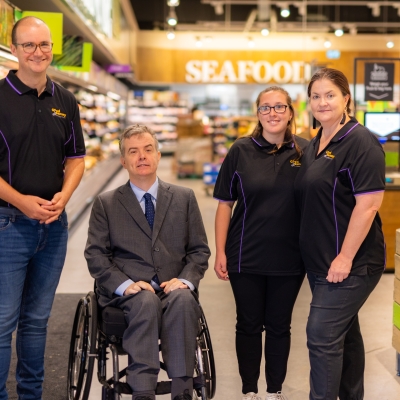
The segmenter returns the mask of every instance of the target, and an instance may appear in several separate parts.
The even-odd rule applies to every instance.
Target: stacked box
[[[217,178],[221,165],[220,163],[204,163],[203,166],[203,182],[207,185],[211,185],[211,186],[215,185]]]
[[[396,243],[395,266],[394,293],[393,318],[393,339],[392,343],[397,352],[400,353],[400,228],[396,232]]]

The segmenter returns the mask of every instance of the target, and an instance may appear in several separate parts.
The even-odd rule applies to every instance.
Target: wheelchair
[[[71,336],[68,366],[68,380],[67,384],[68,400],[88,400],[95,362],[97,359],[97,377],[102,387],[101,400],[120,400],[122,394],[132,394],[132,390],[128,384],[119,380],[126,376],[126,368],[119,370],[119,355],[127,355],[122,348],[122,337],[127,326],[123,312],[120,308],[108,307],[98,311],[97,299],[96,294],[92,291],[79,300],[76,311]],[[198,331],[196,339],[197,344],[195,354],[194,386],[193,399],[198,400],[207,400],[214,398],[216,387],[215,364],[210,336],[206,320],[202,310],[198,323]],[[156,396],[171,393],[171,381],[157,382]],[[107,378],[106,373],[108,348],[111,352],[113,372],[111,377]],[[166,370],[165,364],[160,360],[160,369]],[[159,346],[161,351],[162,342]]]

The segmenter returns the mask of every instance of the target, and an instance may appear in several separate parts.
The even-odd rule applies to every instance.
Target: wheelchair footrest
[[[171,381],[162,381],[157,383],[156,392],[155,390],[156,395],[162,395],[171,393]]]

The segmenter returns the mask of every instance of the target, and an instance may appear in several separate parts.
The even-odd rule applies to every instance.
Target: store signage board
[[[84,72],[90,72],[91,68],[92,57],[93,51],[93,44],[88,42],[85,42],[81,45],[83,45],[82,50],[82,62],[81,66],[68,66],[64,65],[62,66],[58,66],[57,68],[62,71]]]
[[[109,74],[126,73],[131,73],[132,71],[132,69],[130,65],[128,64],[112,64],[105,67],[106,72],[111,73]]]
[[[365,75],[364,79],[365,87],[365,101],[393,101],[394,72],[394,63],[382,63],[377,62],[373,63],[365,63]]]
[[[290,62],[284,61],[278,61],[273,64],[263,60],[254,62],[255,61],[243,60],[233,62],[229,60],[225,60],[222,65],[216,60],[191,60],[186,63],[186,70],[185,81],[191,83],[247,83],[251,78],[258,83],[267,83],[273,80],[277,83],[281,84],[286,83],[303,83],[309,81],[311,77],[311,65],[302,61],[294,61]]]
[[[21,15],[23,17],[30,16],[34,16],[42,20],[49,26],[51,33],[53,45],[53,54],[62,54],[63,26],[63,13],[38,12],[34,11],[23,11]]]

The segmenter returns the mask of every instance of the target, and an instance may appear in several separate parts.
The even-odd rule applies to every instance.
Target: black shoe
[[[189,390],[187,389],[183,392],[185,393],[178,394],[180,395],[175,396],[173,400],[192,400],[192,396],[189,394]]]
[[[144,395],[146,396],[138,396],[133,399],[135,400],[152,400],[155,398],[153,397],[148,396]]]

